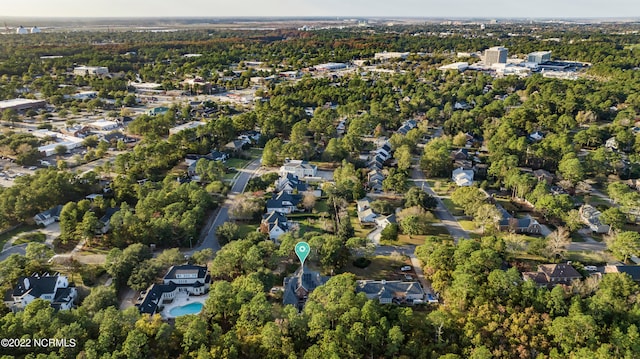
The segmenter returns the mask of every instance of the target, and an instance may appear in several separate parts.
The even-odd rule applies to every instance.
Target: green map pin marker
[[[296,244],[295,248],[295,252],[301,262],[301,265],[304,265],[304,262],[307,257],[308,256],[310,251],[310,247],[308,243],[304,242],[300,242]]]

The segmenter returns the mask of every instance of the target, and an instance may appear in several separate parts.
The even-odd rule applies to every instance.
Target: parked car
[[[583,268],[587,271],[594,271],[594,272],[598,270],[596,266],[586,266]]]
[[[412,267],[407,265],[408,266],[404,266],[399,269],[404,272],[411,271],[412,269]]]
[[[431,293],[427,293],[426,296],[427,302],[430,303],[438,303],[438,299],[432,294]]]
[[[408,281],[412,281],[413,279],[413,277],[411,275],[407,274],[404,275],[404,280]]]

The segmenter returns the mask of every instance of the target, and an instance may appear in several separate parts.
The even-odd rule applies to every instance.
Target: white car
[[[596,266],[586,266],[583,268],[587,271],[596,271],[598,270]]]
[[[408,266],[404,266],[399,269],[404,272],[411,271],[412,269],[412,267],[407,265]]]

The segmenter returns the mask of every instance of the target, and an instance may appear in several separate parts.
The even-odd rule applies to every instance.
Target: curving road
[[[202,241],[196,247],[184,253],[190,256],[196,251],[199,251],[208,248],[212,248],[215,254],[221,247],[216,237],[215,232],[216,228],[229,220],[228,213],[229,206],[235,196],[243,192],[250,178],[252,178],[260,167],[260,159],[255,159],[246,166],[238,171],[238,175],[235,178],[231,189],[223,205],[217,209],[210,218],[208,223],[203,229],[201,235]]]

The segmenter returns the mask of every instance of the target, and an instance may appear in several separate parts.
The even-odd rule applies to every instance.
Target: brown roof
[[[554,278],[580,278],[583,276],[569,264],[546,264],[539,266],[539,271],[545,274],[549,279]]]

